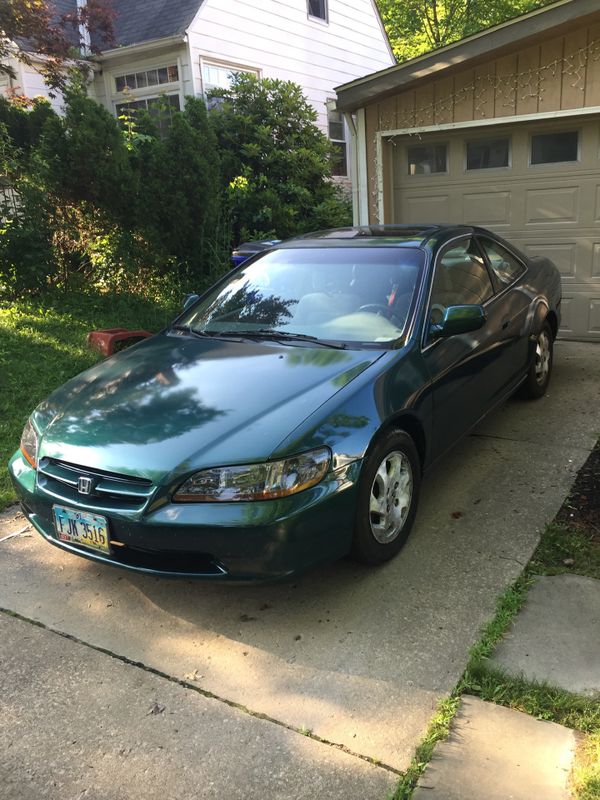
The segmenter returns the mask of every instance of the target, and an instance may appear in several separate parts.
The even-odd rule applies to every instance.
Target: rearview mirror
[[[182,311],[186,310],[199,299],[199,294],[191,293],[186,295],[184,299]]]
[[[430,335],[433,337],[440,337],[444,338],[452,336],[471,332],[479,329],[486,323],[486,317],[484,309],[481,305],[453,305],[446,308],[441,323],[430,325]]]

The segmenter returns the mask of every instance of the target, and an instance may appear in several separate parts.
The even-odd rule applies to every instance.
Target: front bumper
[[[302,572],[321,563],[337,559],[349,552],[355,515],[357,482],[362,462],[356,461],[331,473],[317,486],[287,498],[257,502],[180,504],[152,502],[142,511],[116,510],[83,502],[71,495],[62,496],[48,492],[38,482],[36,472],[17,451],[9,463],[9,473],[25,514],[30,522],[47,541],[64,550],[92,560],[140,572],[172,577],[190,577],[221,581],[238,581],[277,580]],[[108,519],[112,553],[107,555],[58,540],[55,534],[52,508],[54,504],[101,514]]]

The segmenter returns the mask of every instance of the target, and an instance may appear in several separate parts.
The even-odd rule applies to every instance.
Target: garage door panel
[[[600,183],[596,185],[595,190],[594,216],[594,222],[600,223]]]
[[[561,335],[583,339],[598,340],[600,336],[600,291],[596,295],[588,296],[581,294],[564,293],[561,307],[562,317],[560,331]]]
[[[562,278],[575,278],[576,268],[576,260],[577,244],[573,242],[559,244],[555,243],[541,244],[524,244],[522,249],[530,256],[542,256],[551,259],[556,265],[561,273]]]
[[[591,274],[591,278],[600,281],[600,242],[594,242],[593,246],[592,267]]]
[[[434,220],[438,221],[452,221],[451,212],[450,196],[446,194],[444,195],[414,195],[406,198],[401,202],[402,216],[403,220],[410,224],[419,223],[426,219],[430,221]]]
[[[508,227],[511,221],[511,191],[490,191],[486,192],[467,193],[463,195],[463,219],[471,219],[474,224],[485,226]]]
[[[526,192],[526,221],[528,225],[535,224],[578,223],[579,211],[579,188],[575,186],[560,188],[531,189]]]

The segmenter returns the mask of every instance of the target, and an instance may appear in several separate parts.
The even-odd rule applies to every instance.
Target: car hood
[[[224,464],[247,463],[268,458],[278,444],[310,414],[382,356],[382,351],[329,349],[324,347],[282,346],[272,343],[202,339],[172,334],[160,334],[101,363],[66,383],[35,411],[34,420],[41,433],[40,458],[45,456],[92,468],[159,480],[171,473]]]

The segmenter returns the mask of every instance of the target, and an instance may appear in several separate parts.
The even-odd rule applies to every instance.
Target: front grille
[[[121,510],[139,510],[144,507],[154,490],[152,482],[146,479],[112,473],[72,464],[54,459],[42,458],[38,466],[38,484],[41,489],[55,498],[94,508]],[[91,477],[93,487],[91,494],[83,494],[78,491],[78,482],[80,477]]]

